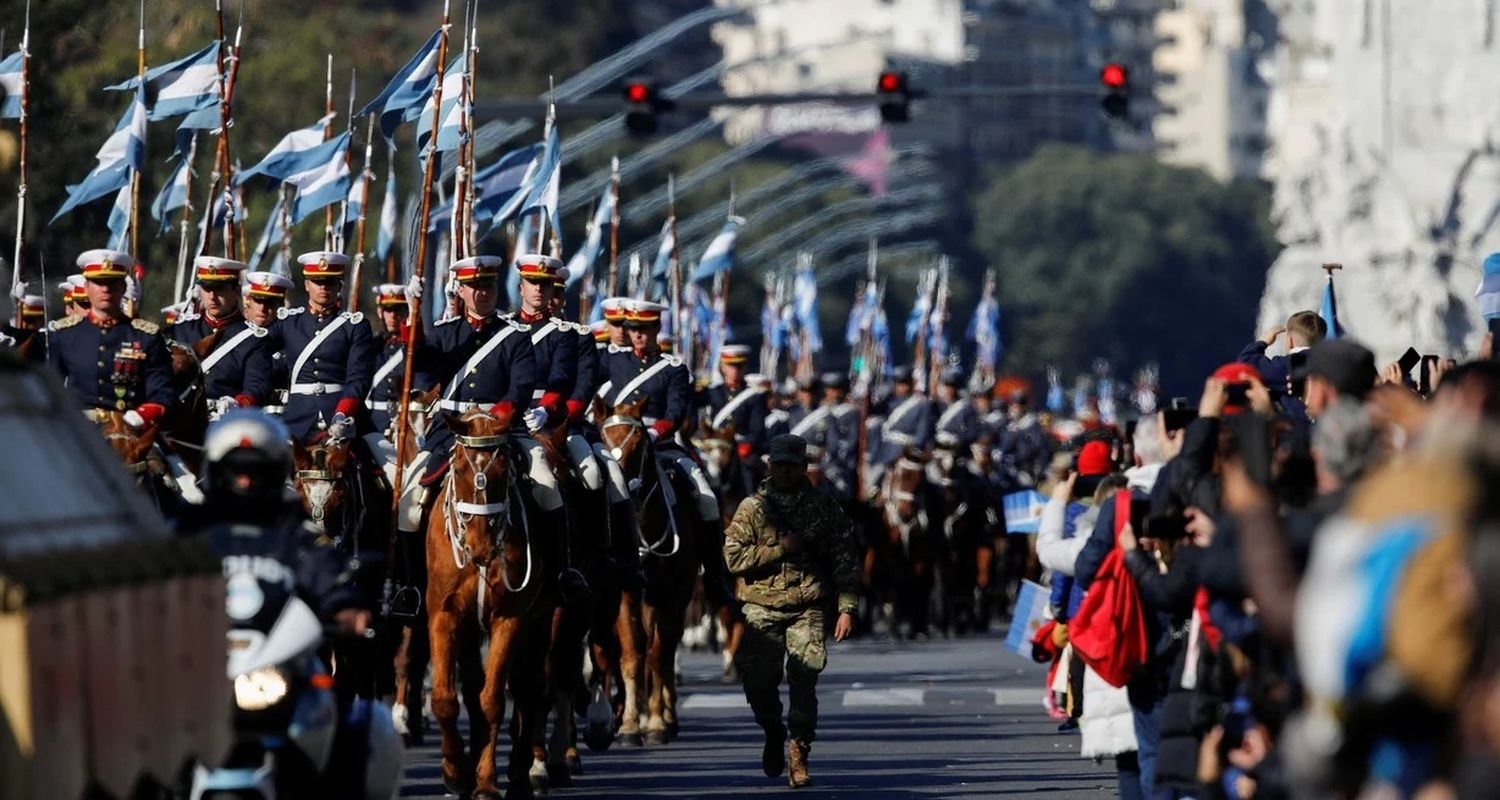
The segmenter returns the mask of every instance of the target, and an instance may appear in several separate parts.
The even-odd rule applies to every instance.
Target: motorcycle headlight
[[[236,705],[241,709],[247,711],[260,711],[275,705],[287,696],[289,687],[285,676],[274,667],[266,667],[236,676],[234,683]]]

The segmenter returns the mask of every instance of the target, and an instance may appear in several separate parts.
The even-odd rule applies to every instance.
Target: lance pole
[[[425,161],[417,238],[417,251],[414,266],[414,279],[420,284],[424,275],[431,207],[431,198],[434,180],[436,133],[440,124],[441,99],[447,55],[450,21],[450,0],[445,1],[433,96],[432,136],[427,143],[428,153]],[[391,512],[392,521],[388,563],[394,563],[399,536],[399,506],[404,487],[408,432],[410,428],[409,407],[413,378],[413,355],[416,342],[420,334],[421,314],[417,313],[409,316],[406,334],[402,387],[399,397],[396,464]]]
[[[21,299],[24,294],[24,283],[21,278],[27,196],[29,81],[29,6],[28,2],[26,24],[21,42],[22,59],[20,93],[18,183],[17,190],[17,213],[11,293],[14,303],[15,324],[20,327],[22,307]],[[41,294],[45,297],[51,292],[51,288],[46,286],[44,276]]]
[[[611,185],[610,248],[606,288],[606,297],[615,296],[617,291],[620,213],[620,178],[618,166],[618,157],[615,157],[612,166]]]
[[[139,208],[141,176],[139,170],[132,170],[130,187],[131,195],[131,207],[129,220],[130,238],[130,250],[132,254],[139,254]],[[145,81],[146,65],[145,34],[145,0],[141,0],[138,33],[138,79],[143,86]]]
[[[360,208],[356,223],[354,266],[350,289],[348,308],[352,311],[358,310],[360,299],[359,294],[365,256],[367,217],[370,201],[369,195],[374,172],[371,166],[373,146],[373,134],[376,115],[372,113],[368,118],[364,157],[364,164],[360,179],[362,183]]]

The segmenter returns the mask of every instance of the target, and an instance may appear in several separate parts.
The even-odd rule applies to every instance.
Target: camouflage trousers
[[[821,604],[794,610],[778,610],[747,602],[743,607],[746,629],[735,655],[736,666],[741,676],[745,693],[757,723],[768,732],[782,729],[780,685],[785,672],[789,690],[789,710],[786,727],[794,739],[810,743],[814,740],[818,709],[816,687],[819,674],[826,666],[825,611]]]

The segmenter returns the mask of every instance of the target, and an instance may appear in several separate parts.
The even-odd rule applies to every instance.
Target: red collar
[[[124,320],[123,315],[115,317],[100,317],[91,308],[87,313],[88,318],[91,323],[101,328],[109,329]]]
[[[486,326],[491,318],[490,316],[482,317],[476,317],[466,312],[465,319],[474,330],[483,330]]]
[[[540,313],[533,314],[523,309],[517,311],[517,320],[525,324],[534,324],[542,321],[546,318],[544,314]]]
[[[221,319],[216,319],[206,314],[203,317],[204,323],[212,330],[217,330],[237,320],[241,317],[241,312],[237,309],[233,314]]]

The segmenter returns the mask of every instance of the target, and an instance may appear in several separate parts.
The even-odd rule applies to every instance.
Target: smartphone
[[[1227,394],[1226,405],[1229,406],[1248,407],[1250,405],[1248,395],[1249,385],[1242,383],[1236,383],[1227,385],[1226,390]]]
[[[1426,355],[1421,357],[1418,378],[1418,392],[1425,397],[1429,396],[1435,387],[1430,380],[1441,357],[1433,355]]]
[[[1272,479],[1271,473],[1273,450],[1269,421],[1256,414],[1242,414],[1229,419],[1242,463],[1249,477],[1260,486],[1269,487]]]
[[[1417,350],[1413,347],[1409,347],[1398,360],[1398,365],[1403,376],[1409,375],[1411,371],[1421,360],[1421,356]]]

